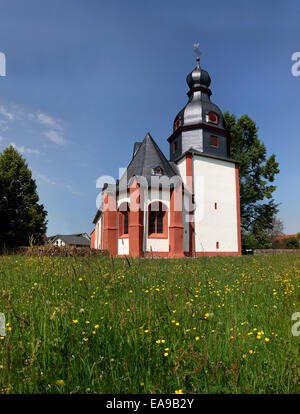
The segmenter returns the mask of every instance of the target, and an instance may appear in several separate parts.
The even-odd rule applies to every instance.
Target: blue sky
[[[202,53],[201,66],[209,72],[212,80],[212,100],[224,111],[229,111],[237,116],[248,114],[258,125],[260,138],[266,145],[269,155],[275,152],[281,172],[277,179],[276,202],[281,203],[279,217],[284,222],[286,233],[300,232],[300,194],[298,180],[300,173],[300,139],[299,116],[300,77],[293,77],[291,73],[291,55],[300,49],[300,3],[296,1],[208,1],[82,0],[0,0],[0,51],[5,53],[7,61],[7,77],[0,77],[0,152],[12,142],[26,158],[36,180],[41,201],[48,212],[48,235],[91,231],[93,218],[96,212],[97,178],[103,175],[118,177],[118,168],[127,166],[131,158],[133,144],[150,132],[167,157],[170,151],[166,140],[171,133],[174,117],[187,101],[186,75],[196,66],[192,43],[199,42]]]

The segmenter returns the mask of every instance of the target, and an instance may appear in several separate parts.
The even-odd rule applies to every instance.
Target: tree
[[[279,165],[276,161],[274,154],[267,158],[265,145],[258,137],[258,129],[254,121],[245,114],[237,120],[235,116],[226,112],[224,115],[225,124],[231,135],[231,157],[239,162],[240,191],[241,211],[242,243],[244,248],[267,248],[271,247],[271,243],[267,233],[272,227],[272,222],[276,213],[278,212],[278,206],[274,201],[272,195],[276,188],[273,184],[275,175],[279,173]]]
[[[25,159],[11,145],[0,154],[0,249],[4,246],[9,247],[15,247],[29,244],[29,240],[34,237],[37,243],[42,243],[43,237],[46,231],[47,222],[46,219],[47,214],[42,204],[38,204],[39,199],[36,184],[29,169]]]
[[[271,226],[267,231],[268,236],[271,237],[280,236],[284,234],[284,225],[283,223],[278,217],[274,216],[272,220]]]
[[[289,249],[299,249],[299,242],[298,238],[295,237],[291,237],[287,239],[285,245],[286,243],[286,248]]]

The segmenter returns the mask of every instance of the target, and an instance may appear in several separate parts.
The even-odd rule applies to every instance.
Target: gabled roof
[[[62,235],[58,234],[52,238],[51,243],[52,243],[58,238],[65,242],[66,244],[73,245],[80,245],[89,246],[90,244],[90,240],[83,236],[66,235]]]
[[[127,185],[133,176],[141,176],[146,178],[149,185],[151,182],[151,177],[153,177],[153,170],[159,166],[162,170],[162,175],[170,178],[174,176],[178,175],[178,171],[174,167],[166,158],[158,146],[149,133],[148,132],[142,143],[138,142],[134,144],[134,155],[127,169]],[[125,174],[120,180],[120,184],[126,178]]]

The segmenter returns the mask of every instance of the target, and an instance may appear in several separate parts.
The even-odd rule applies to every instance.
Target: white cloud
[[[73,190],[73,189],[70,185],[66,185],[66,188],[74,195],[81,196],[84,194],[78,191]]]
[[[72,194],[78,196],[83,196],[83,193],[78,191],[74,190],[71,185],[62,183],[58,183],[49,178],[48,177],[37,172],[34,172],[35,176],[45,182],[52,185],[57,185],[67,190]]]
[[[56,131],[52,130],[48,131],[43,134],[51,141],[57,144],[61,145],[66,143],[66,141],[62,136],[61,134]]]
[[[10,120],[10,121],[14,120],[15,117],[13,113],[9,112],[2,104],[0,107],[0,114],[4,116]]]
[[[22,145],[21,146],[17,146],[14,142],[11,142],[9,145],[13,146],[18,152],[26,154],[40,154],[40,152],[39,150],[27,148]]]
[[[39,123],[48,127],[52,129],[56,129],[61,130],[63,129],[59,122],[52,117],[46,114],[40,112],[35,115],[33,114],[28,114],[29,118],[33,119],[35,118]]]
[[[37,173],[36,172],[36,176],[42,180],[49,184],[53,184],[51,185],[57,184],[54,181],[44,175]]]

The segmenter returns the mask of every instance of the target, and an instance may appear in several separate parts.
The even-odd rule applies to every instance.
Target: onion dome
[[[209,87],[211,83],[211,79],[207,71],[203,70],[200,66],[200,60],[198,56],[197,59],[196,68],[190,73],[188,75],[186,79],[188,85],[190,89],[188,93],[189,101],[181,111],[176,115],[173,125],[173,130],[174,132],[181,127],[200,124],[205,124],[212,125],[223,128],[224,124],[223,115],[218,106],[211,102],[210,97],[212,93]]]
[[[200,60],[201,59],[197,58],[197,64],[195,69],[188,75],[186,79],[187,83],[190,88],[191,89],[199,87],[203,87],[207,88],[210,86],[211,80],[209,75],[208,72],[202,69],[199,64]]]

